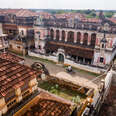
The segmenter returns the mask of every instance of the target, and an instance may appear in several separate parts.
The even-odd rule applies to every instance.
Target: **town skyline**
[[[57,0],[59,1],[55,0],[56,1],[52,0],[34,0],[34,3],[33,0],[10,0],[10,2],[7,1],[9,0],[3,0],[5,1],[0,1],[0,8],[24,8],[28,9],[32,8],[39,9],[75,9],[79,10],[77,9],[83,10],[88,9],[103,10],[116,10],[115,5],[115,1],[113,0],[107,1],[109,0],[105,1],[107,0],[86,0],[88,1],[82,0],[72,0],[67,2],[66,0]]]

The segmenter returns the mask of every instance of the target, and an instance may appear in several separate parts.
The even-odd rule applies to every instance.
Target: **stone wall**
[[[102,105],[99,116],[116,116],[116,73],[114,70],[113,72],[112,83],[109,94],[108,93],[107,99],[103,105]]]
[[[50,81],[49,78],[51,78],[51,77],[49,77],[48,78],[49,82],[56,84],[57,84],[68,89],[70,89],[74,91],[78,91],[76,92],[79,93],[86,95],[86,96],[94,94],[93,93],[93,89],[91,88],[83,87],[79,85],[72,83],[72,82],[61,79],[60,79],[56,77],[52,77],[54,79],[50,79]],[[81,88],[81,89],[80,90],[80,88]]]
[[[76,68],[87,71],[94,73],[101,74],[99,73],[106,71],[104,69],[96,68],[98,67],[93,67],[86,65],[79,64],[67,59],[65,59],[64,64],[64,65],[68,66],[66,65],[70,65]],[[42,55],[29,51],[28,50],[28,55],[31,56],[32,56],[44,59],[51,60],[57,63],[58,63],[58,58],[55,56],[48,56]]]

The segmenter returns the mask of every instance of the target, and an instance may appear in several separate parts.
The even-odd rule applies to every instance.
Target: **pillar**
[[[83,44],[84,34],[85,33],[81,33],[81,38],[80,43]]]
[[[78,42],[77,41],[77,32],[75,30],[74,35],[74,43]]]
[[[83,63],[85,63],[85,58],[83,58]]]
[[[39,37],[37,33],[35,33],[35,37],[34,40],[35,44],[35,48],[38,49],[39,43]]]
[[[68,36],[68,31],[65,31],[65,42],[67,42]]]
[[[76,62],[78,62],[78,55],[76,58]]]
[[[56,40],[56,30],[54,30],[54,40]]]
[[[88,45],[92,44],[91,43],[91,34],[88,34]]]
[[[60,37],[59,39],[61,42],[62,38],[62,30],[59,30],[59,33]]]

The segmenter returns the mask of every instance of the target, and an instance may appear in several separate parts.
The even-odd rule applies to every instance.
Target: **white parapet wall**
[[[68,64],[76,68],[88,71],[89,72],[91,72],[99,74],[102,72],[100,71],[106,71],[104,70],[99,68],[86,65],[79,64],[74,62],[67,59],[65,59],[65,63],[63,64]]]
[[[29,51],[28,50],[28,55],[31,56],[32,56],[44,59],[51,60],[55,62],[57,62],[57,57],[53,56],[48,56],[42,55]]]
[[[112,79],[113,73],[111,69],[107,74],[105,78],[105,87],[104,98],[105,100],[110,90],[112,82]]]
[[[95,73],[99,74],[104,71],[106,70],[98,68],[97,67],[93,67],[86,65],[84,65],[76,63],[73,61],[66,59],[64,60],[64,64],[73,66],[74,67],[79,69],[84,70]],[[57,63],[58,62],[58,58],[55,56],[48,56],[42,55],[29,51],[28,50],[28,55],[31,56],[32,56],[44,59],[51,60]]]

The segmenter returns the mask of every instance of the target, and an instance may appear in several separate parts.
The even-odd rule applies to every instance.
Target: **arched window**
[[[62,34],[62,41],[65,41],[65,31],[63,29]]]
[[[96,34],[94,32],[91,36],[91,46],[95,47],[96,39]]]
[[[81,33],[79,32],[77,32],[77,43],[80,43],[81,39]]]
[[[74,32],[70,31],[69,33],[68,31],[68,42],[72,42],[70,43],[74,42]]]
[[[55,30],[51,29],[50,34],[51,39],[54,39],[54,31]]]
[[[88,39],[88,33],[84,33],[83,44],[86,45],[87,45]]]
[[[60,36],[60,34],[59,30],[56,30],[56,40],[59,40]]]

